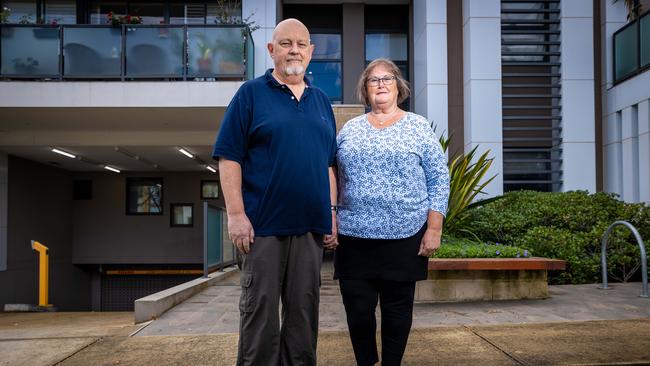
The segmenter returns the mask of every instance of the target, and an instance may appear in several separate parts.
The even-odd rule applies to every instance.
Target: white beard
[[[285,68],[285,71],[286,75],[302,75],[304,72],[305,71],[303,66],[289,66]]]

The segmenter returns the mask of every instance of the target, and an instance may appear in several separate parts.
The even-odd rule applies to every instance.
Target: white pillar
[[[5,271],[7,268],[7,232],[8,200],[8,161],[7,154],[3,153],[0,153],[0,271]]]
[[[621,113],[612,113],[605,120],[603,145],[604,143],[604,164],[603,168],[604,174],[604,191],[617,194],[622,196],[622,166],[621,133]]]
[[[448,134],[448,94],[447,61],[447,15],[446,0],[415,0],[413,4],[414,62],[413,78],[414,82],[412,90],[414,101],[415,113],[419,114],[434,122],[438,135]]]
[[[639,200],[643,202],[650,203],[650,99],[646,99],[638,104],[638,153],[639,191]]]
[[[601,2],[601,19],[602,51],[603,57],[602,68],[602,74],[603,92],[613,86],[614,79],[613,68],[613,34],[627,23],[627,12],[624,1],[615,2],[606,0]]]
[[[464,139],[466,152],[478,145],[479,154],[490,149],[489,156],[495,158],[487,174],[486,179],[496,174],[496,178],[484,189],[489,197],[503,194],[502,110],[501,71],[501,23],[500,0],[463,0],[463,6],[464,110]]]
[[[595,102],[594,87],[593,0],[571,0],[561,2],[560,12],[561,40],[562,124],[563,191],[574,190],[587,190],[591,192],[596,192]]]
[[[639,198],[639,173],[638,169],[639,165],[638,126],[638,107],[635,105],[623,109],[622,114],[621,124],[622,166],[622,199],[627,202],[638,202]]]
[[[273,30],[277,23],[276,14],[277,12],[276,8],[277,4],[276,0],[242,0],[242,18],[245,19],[251,15],[250,21],[255,21],[255,25],[261,27],[252,34],[253,38],[255,51],[254,56],[254,77],[262,76],[266,70],[273,67],[273,63],[268,53],[266,46],[271,39]]]

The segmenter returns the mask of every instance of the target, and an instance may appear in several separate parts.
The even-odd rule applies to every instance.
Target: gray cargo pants
[[[320,276],[323,248],[323,235],[308,233],[300,236],[256,237],[248,254],[243,255],[241,278],[242,293],[240,299],[240,333],[237,365],[287,365],[298,365],[315,366],[318,329],[318,321]],[[281,327],[279,316],[279,304],[282,300]]]

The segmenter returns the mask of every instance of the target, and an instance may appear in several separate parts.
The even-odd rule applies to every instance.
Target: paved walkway
[[[645,318],[650,318],[650,299],[639,298],[641,283],[612,284],[610,290],[599,290],[596,285],[549,286],[550,298],[543,300],[532,300],[456,303],[415,303],[413,328],[424,328],[442,326],[480,325],[491,324],[517,324],[597,320],[615,320]],[[216,286],[212,286],[172,309],[138,333],[137,336],[167,335],[184,335],[238,333],[239,318],[238,301],[240,292],[238,272]],[[332,280],[331,266],[324,266],[320,308],[320,331],[346,331],[347,327],[344,309],[336,281]]]
[[[611,291],[598,290],[595,285],[569,286],[551,286],[551,299],[543,300],[444,304],[416,304],[413,328],[402,365],[650,365],[650,300],[639,298],[641,284],[614,284]],[[239,294],[238,277],[233,276],[193,297],[152,322],[138,325],[133,325],[133,313],[46,313],[36,314],[0,313],[0,365],[234,365],[236,359],[238,318],[237,304]],[[354,358],[346,328],[344,313],[336,283],[331,280],[331,266],[324,269],[321,305],[321,319],[318,349],[319,365],[355,365]]]

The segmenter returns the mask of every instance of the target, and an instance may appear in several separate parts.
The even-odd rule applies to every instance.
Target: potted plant
[[[24,61],[22,58],[16,58],[12,59],[14,66],[15,72],[20,75],[31,75],[36,74],[37,69],[38,71],[39,62],[31,57],[27,57]]]
[[[55,39],[59,37],[59,29],[50,27],[45,27],[41,28],[33,28],[34,37],[42,39]],[[54,18],[48,23],[46,23],[44,19],[40,18],[37,22],[37,24],[46,24],[57,26],[59,21],[62,20],[59,18]]]
[[[9,23],[9,18],[11,14],[11,10],[10,9],[6,7],[2,7],[0,11],[0,25]],[[1,27],[1,36],[5,37],[9,37],[13,35],[14,29],[13,27]]]
[[[4,24],[8,23],[9,18],[11,14],[11,10],[10,9],[6,7],[2,7],[2,8],[0,11],[0,24]]]
[[[215,47],[210,43],[205,34],[197,34],[197,46],[199,50],[199,59],[197,60],[198,74],[205,74],[212,73],[212,58],[214,53]]]
[[[142,18],[137,15],[128,14],[123,16],[119,16],[115,15],[111,10],[107,14],[107,23],[115,26],[119,26],[125,24],[142,24]]]

